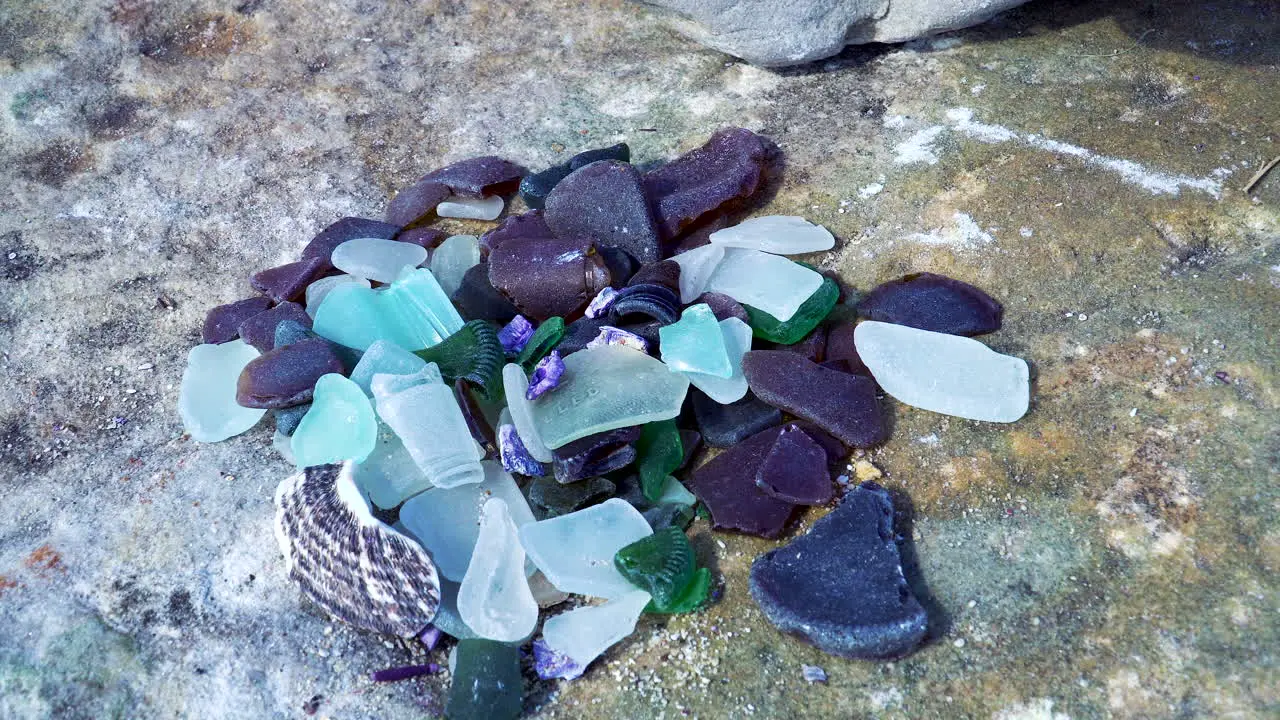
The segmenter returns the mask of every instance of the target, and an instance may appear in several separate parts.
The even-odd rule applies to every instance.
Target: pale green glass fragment
[[[246,431],[254,426],[267,411],[260,409],[243,408],[236,403],[236,390],[238,379],[244,367],[260,354],[258,350],[239,339],[220,344],[203,344],[193,347],[189,352],[179,391],[179,413],[185,430],[196,440],[202,442],[218,442]]]
[[[717,244],[708,244],[676,255],[669,258],[681,267],[679,279],[681,303],[692,303],[707,289],[707,284],[716,268],[725,256],[725,247]]]
[[[833,249],[835,243],[833,235],[824,228],[809,222],[802,217],[774,215],[752,218],[734,226],[713,232],[708,236],[711,243],[731,247],[751,248],[775,254],[800,254]]]
[[[302,468],[348,460],[363,462],[374,449],[377,437],[377,421],[368,399],[357,385],[340,374],[332,373],[322,376],[316,383],[311,407],[303,418],[292,436],[291,445],[297,467]]]
[[[727,352],[722,331],[713,312],[707,304],[703,303],[686,308],[677,322],[659,328],[662,361],[674,371],[704,374],[726,379],[734,375],[731,360]]]
[[[546,620],[543,629],[543,637],[548,646],[557,653],[567,656],[580,666],[584,668],[611,646],[634,632],[639,617],[652,598],[648,593],[633,587],[633,591],[601,605],[582,607],[557,615]]]
[[[529,382],[527,375],[518,363],[508,363],[503,370],[503,381],[507,404],[507,411],[520,439],[531,456],[539,462],[548,463],[553,461],[552,453],[543,440],[531,406],[532,402],[525,397]]]
[[[741,399],[748,393],[748,384],[742,369],[742,358],[751,348],[753,331],[750,325],[735,317],[730,317],[718,323],[733,372],[728,378],[699,373],[685,373],[690,382],[718,403],[729,404]]]
[[[705,290],[729,295],[740,303],[747,304],[768,313],[781,322],[789,320],[799,308],[822,284],[822,275],[784,257],[746,248],[727,248],[707,283]]]
[[[375,375],[372,384],[378,415],[397,435],[416,464],[433,486],[446,488],[481,482],[485,476],[479,460],[483,458],[483,452],[471,434],[451,388],[442,382],[436,365],[431,362],[414,376]]]

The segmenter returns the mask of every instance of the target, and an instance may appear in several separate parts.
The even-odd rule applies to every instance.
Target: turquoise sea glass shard
[[[462,327],[463,321],[439,284],[426,268],[405,268],[397,280],[386,288],[372,289],[350,283],[333,288],[324,298],[316,312],[312,330],[320,336],[348,347],[364,351],[377,340],[387,340],[406,350],[417,350],[433,346]]]
[[[426,366],[426,362],[414,354],[386,340],[378,340],[369,346],[351,373],[350,379],[362,388],[367,396],[373,397],[371,384],[375,374],[401,375],[410,375],[418,372]]]
[[[753,333],[752,327],[738,318],[730,317],[718,323],[733,372],[729,377],[719,377],[707,374],[690,372],[685,374],[693,384],[718,403],[728,405],[745,397],[749,388],[742,367],[742,358],[751,348]]]
[[[185,430],[196,440],[202,442],[218,442],[246,431],[254,426],[267,410],[244,408],[236,403],[236,390],[238,379],[244,367],[259,355],[258,350],[239,339],[225,343],[198,345],[190,350],[179,393],[179,413]]]
[[[677,322],[659,328],[662,360],[672,370],[682,372],[695,372],[722,378],[730,378],[733,373],[731,360],[726,350],[723,334],[714,314],[707,304],[703,303],[686,308]]]
[[[291,446],[297,467],[302,468],[348,460],[362,462],[373,452],[377,439],[377,421],[369,401],[360,387],[342,375],[332,373],[321,376],[316,384],[311,408],[303,418],[292,437]]]
[[[552,450],[591,434],[673,418],[679,414],[690,382],[682,373],[673,372],[663,363],[642,352],[621,345],[605,345],[574,352],[564,358],[565,371],[556,390],[531,403],[532,415],[545,445]]]

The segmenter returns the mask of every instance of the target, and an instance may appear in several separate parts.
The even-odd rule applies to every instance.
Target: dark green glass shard
[[[491,400],[502,396],[501,372],[505,362],[504,351],[495,331],[490,324],[482,320],[472,320],[440,343],[432,347],[416,351],[416,355],[426,361],[436,363],[446,382],[451,384],[459,378],[463,378],[482,387],[487,398]]]
[[[663,606],[657,604],[656,598],[647,605],[644,612],[654,614],[679,614],[692,612],[703,606],[709,597],[712,580],[712,575],[708,568],[702,567],[697,570],[690,581],[669,605]]]
[[[621,549],[614,555],[615,566],[628,581],[649,593],[658,607],[670,606],[684,588],[693,578],[696,567],[696,559],[693,549],[683,531],[674,527],[667,527]]]
[[[824,278],[821,286],[806,300],[789,320],[782,322],[772,315],[747,304],[742,304],[748,314],[754,337],[784,345],[797,343],[822,322],[836,305],[840,294],[839,285],[830,278]]]
[[[536,478],[527,486],[526,493],[532,509],[540,515],[541,520],[570,513],[605,500],[614,495],[616,488],[614,482],[602,477],[577,482],[562,484],[551,478]]]
[[[538,326],[533,335],[519,355],[517,361],[527,372],[531,372],[534,366],[554,348],[565,335],[565,324],[562,317],[550,317]]]
[[[651,527],[656,530],[672,527],[685,529],[693,522],[695,515],[694,507],[690,505],[673,503],[665,503],[645,509],[642,514]]]
[[[636,462],[643,494],[649,502],[657,502],[661,496],[668,477],[679,468],[683,460],[683,448],[679,430],[675,419],[645,424],[636,445],[637,458]]]
[[[456,664],[444,714],[451,720],[505,720],[517,718],[522,711],[523,685],[520,667],[520,652],[517,646],[484,639],[465,639],[459,641],[456,650]]]

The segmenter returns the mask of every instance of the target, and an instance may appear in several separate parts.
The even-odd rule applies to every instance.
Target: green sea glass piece
[[[446,382],[450,384],[462,377],[483,387],[489,400],[502,397],[502,371],[505,361],[504,351],[493,327],[483,320],[473,320],[441,342],[431,347],[416,351],[415,355],[423,360],[436,363]]]
[[[645,353],[621,345],[605,345],[574,352],[564,358],[565,370],[558,388],[531,403],[532,414],[545,445],[553,450],[575,440],[600,432],[674,418],[679,414],[689,385],[688,379]]]
[[[187,365],[183,374],[179,396],[179,413],[185,429],[193,439],[202,442],[218,442],[246,431],[254,426],[267,411],[263,409],[244,408],[236,403],[236,391],[238,379],[244,367],[259,355],[258,349],[239,339],[220,344],[203,344],[195,346],[189,351]]]
[[[456,663],[453,669],[453,676],[444,713],[449,720],[512,720],[520,715],[522,707],[523,683],[520,668],[520,652],[517,646],[491,640],[477,639],[459,640],[456,650]]]
[[[670,475],[679,467],[683,459],[683,449],[679,430],[674,419],[644,424],[636,444],[637,459],[636,463],[642,491],[646,499],[656,504],[662,496]]]
[[[554,348],[565,335],[565,324],[562,317],[550,317],[538,326],[533,335],[517,358],[517,362],[524,368],[525,372],[531,372],[534,366]]]
[[[784,322],[763,310],[744,303],[743,307],[747,311],[754,336],[772,342],[784,345],[789,345],[800,341],[822,322],[831,312],[839,299],[840,288],[834,280],[824,277],[821,285],[799,308],[791,318]]]
[[[369,400],[358,385],[340,374],[330,373],[320,377],[316,384],[312,404],[292,436],[291,447],[297,468],[302,468],[351,460],[362,462],[374,451],[378,434],[377,420]]]
[[[462,318],[430,271],[424,268],[406,268],[397,280],[386,288],[372,289],[356,284],[344,284],[332,289],[324,298],[316,312],[312,330],[320,336],[348,347],[364,350],[378,340],[387,340],[407,350],[416,350],[433,346],[463,328]]]
[[[715,315],[707,304],[701,303],[689,307],[684,310],[679,321],[659,328],[662,361],[675,371],[700,373],[728,379],[734,372],[724,341],[724,337]]]
[[[615,554],[614,563],[619,572],[630,582],[651,595],[656,607],[669,607],[694,577],[696,566],[696,558],[692,547],[683,531],[674,527],[667,527],[622,548]]]
[[[712,580],[712,576],[709,568],[701,567],[696,570],[691,580],[669,605],[661,606],[651,601],[645,608],[645,613],[658,614],[680,614],[693,612],[703,606],[709,597]]]

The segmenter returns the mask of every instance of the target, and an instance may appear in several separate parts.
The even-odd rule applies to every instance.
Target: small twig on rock
[[[1258,172],[1254,174],[1247,184],[1242,188],[1242,192],[1247,194],[1274,168],[1280,164],[1280,156],[1277,156],[1264,165]]]

